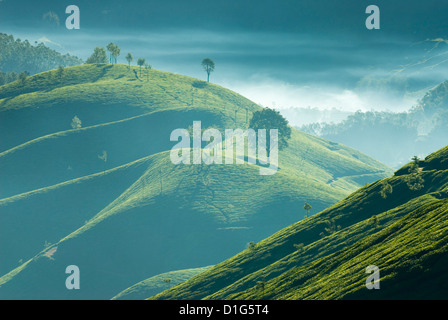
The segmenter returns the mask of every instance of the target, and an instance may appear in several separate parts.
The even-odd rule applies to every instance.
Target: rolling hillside
[[[292,225],[257,243],[254,248],[246,250],[182,284],[156,295],[154,299],[326,299],[446,299],[448,293],[447,276],[445,270],[448,259],[448,146],[418,162],[419,175],[425,181],[415,188],[410,164],[397,171],[393,177],[383,179],[362,188],[328,209]],[[376,265],[380,271],[380,290],[368,290],[365,285],[368,275],[365,268],[370,265]],[[382,195],[385,185],[390,185],[392,189]]]
[[[114,300],[142,300],[150,296],[154,295],[167,289],[175,285],[183,282],[190,279],[192,277],[209,269],[211,266],[206,267],[173,271],[154,276],[148,279],[142,281],[121,292],[111,299]]]
[[[273,176],[260,176],[258,165],[173,165],[168,154],[175,143],[169,140],[173,129],[190,127],[194,120],[201,120],[203,128],[247,128],[247,116],[261,108],[238,94],[224,88],[188,77],[156,70],[147,70],[121,65],[98,64],[65,68],[63,72],[49,71],[0,87],[0,287],[0,299],[109,299],[138,282],[172,270],[183,270],[216,264],[244,249],[249,241],[257,241],[303,218],[305,200],[313,206],[312,213],[325,209],[365,184],[391,175],[391,169],[353,149],[293,130],[288,148],[279,153],[279,171]],[[74,264],[80,267],[82,290],[65,289],[65,267]],[[71,128],[71,121],[76,115],[82,122],[81,128]]]

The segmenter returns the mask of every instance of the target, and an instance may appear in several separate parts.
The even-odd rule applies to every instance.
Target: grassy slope
[[[187,128],[195,120],[202,120],[204,128],[210,125],[221,128],[245,127],[245,110],[240,109],[234,122],[234,109],[246,107],[252,112],[260,108],[248,100],[226,89],[209,83],[203,89],[194,87],[196,79],[155,70],[149,71],[149,79],[136,77],[132,69],[119,65],[86,65],[65,69],[63,78],[58,79],[53,71],[29,77],[24,88],[16,82],[0,88],[0,131],[10,138],[1,141],[0,166],[3,174],[0,191],[5,197],[0,203],[2,224],[20,232],[4,232],[5,240],[17,244],[10,248],[1,247],[2,257],[1,274],[5,273],[21,259],[27,262],[0,278],[0,296],[24,298],[109,298],[135,283],[163,272],[213,264],[240,251],[248,241],[257,241],[303,217],[303,201],[311,202],[314,212],[324,209],[365,183],[388,175],[391,169],[352,149],[304,134],[294,130],[289,148],[280,153],[280,170],[275,176],[260,176],[256,165],[175,166],[170,163],[168,150],[173,146],[168,134],[175,128]],[[71,293],[63,287],[65,275],[58,271],[75,262],[83,269],[84,291]],[[70,130],[69,123],[75,114],[84,122],[82,130]],[[107,149],[108,159],[105,164],[96,156]],[[40,252],[44,241],[54,244]],[[56,250],[50,258],[44,255],[50,250]],[[28,208],[20,215],[16,214],[23,208]],[[24,224],[22,217],[29,217]]]
[[[260,108],[248,100],[228,90],[209,83],[203,89],[194,87],[195,79],[155,70],[149,71],[149,82],[143,75],[140,80],[126,66],[96,65],[66,68],[62,80],[52,71],[29,77],[24,86],[16,82],[0,88],[0,139],[0,170],[10,173],[2,178],[8,188],[0,189],[0,199],[103,170],[104,166],[96,156],[106,149],[109,156],[107,168],[125,164],[151,154],[171,148],[174,144],[169,141],[169,133],[175,128],[187,128],[195,120],[201,120],[204,128],[211,125],[221,128],[246,127],[245,107],[250,113]],[[295,131],[294,138],[287,156],[281,157],[292,166],[300,165],[297,171],[350,191],[375,178],[362,175],[385,171],[390,174],[390,169],[378,162],[352,149]],[[70,121],[76,115],[81,119],[84,128],[80,130],[70,130]],[[234,109],[238,109],[237,120],[233,119]],[[22,182],[16,183],[18,176]]]
[[[91,175],[71,180],[49,187],[35,190],[0,200],[0,222],[2,226],[0,236],[0,250],[2,257],[0,264],[0,271],[2,275],[18,265],[20,260],[25,261],[29,259],[44,248],[45,243],[55,243],[67,234],[80,227],[87,221],[116,198],[144,173],[147,167],[146,158],[135,162]]]
[[[396,176],[386,179],[393,187],[393,193],[385,199],[380,196],[381,181],[362,188],[330,208],[322,212],[282,230],[262,241],[252,250],[248,249],[192,279],[154,297],[158,299],[356,299],[384,299],[445,298],[448,291],[447,278],[443,268],[447,261],[448,225],[446,221],[448,210],[448,146],[420,162],[426,187],[419,191],[410,191],[406,184],[405,170],[398,170]],[[366,275],[365,270],[369,264],[378,265],[381,275],[381,290],[368,291],[365,286]],[[340,230],[321,236],[325,222],[331,219],[341,226]],[[303,243],[302,249],[297,251],[293,244]],[[264,290],[256,286],[259,281],[264,282]],[[378,225],[371,219],[375,215],[378,219]]]
[[[112,300],[142,300],[149,296],[151,296],[163,291],[173,286],[183,282],[209,269],[211,266],[205,267],[181,270],[173,271],[154,276],[148,279],[142,281],[132,286],[121,292],[112,298]],[[169,282],[165,281],[169,279]]]

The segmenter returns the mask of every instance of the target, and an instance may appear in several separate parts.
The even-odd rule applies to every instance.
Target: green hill
[[[362,188],[328,209],[292,225],[257,243],[255,247],[244,251],[186,282],[155,296],[155,299],[363,299],[447,299],[448,288],[445,267],[448,261],[448,146],[418,162],[419,174],[424,181],[419,190],[411,189],[413,178],[409,164],[400,170],[392,177],[378,181]],[[367,277],[366,268],[370,265],[376,265],[380,271],[380,290],[368,290],[365,285]],[[386,184],[392,186],[392,192],[382,196],[381,192]]]
[[[173,129],[190,127],[195,120],[201,120],[203,128],[247,128],[247,117],[261,108],[238,94],[219,86],[188,77],[156,70],[147,70],[121,65],[98,64],[66,68],[61,72],[54,70],[28,77],[23,84],[17,81],[0,87],[0,141],[0,254],[0,298],[43,299],[109,299],[138,282],[172,270],[182,270],[216,264],[244,249],[249,241],[257,241],[303,218],[305,200],[313,206],[312,213],[323,210],[365,184],[393,174],[391,169],[353,149],[293,130],[289,147],[279,153],[279,171],[273,176],[261,176],[257,165],[173,165],[169,156],[173,143],[169,138]],[[73,264],[79,266],[82,274],[82,290],[66,290],[64,267]],[[81,128],[73,129],[70,122],[76,115],[82,122]]]
[[[151,296],[163,291],[175,285],[183,282],[191,278],[196,275],[208,270],[211,266],[206,267],[173,271],[154,276],[148,279],[142,281],[121,292],[111,299],[114,300],[142,300],[149,296]]]

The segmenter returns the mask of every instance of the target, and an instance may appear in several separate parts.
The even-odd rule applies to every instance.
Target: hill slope
[[[261,108],[252,102],[229,90],[188,77],[155,70],[146,70],[120,65],[99,64],[65,68],[62,74],[51,71],[29,77],[24,83],[15,82],[0,88],[0,134],[6,138],[0,141],[0,169],[2,173],[0,184],[0,251],[0,298],[22,298],[109,299],[137,282],[168,271],[194,268],[215,264],[239,252],[251,241],[257,241],[304,217],[303,204],[307,200],[313,207],[313,212],[323,210],[366,183],[392,174],[388,167],[352,149],[294,130],[288,148],[279,153],[280,168],[274,176],[260,176],[258,165],[173,165],[168,152],[175,143],[168,140],[173,129],[190,127],[194,120],[201,120],[203,128],[246,128],[248,115]],[[83,289],[70,291],[65,288],[65,266],[77,264],[82,272]],[[72,129],[70,123],[75,114],[82,122],[82,128]]]
[[[164,290],[189,279],[194,276],[203,272],[210,268],[211,266],[206,267],[173,271],[154,276],[148,279],[142,281],[121,292],[111,299],[114,300],[142,300],[149,296],[151,296],[163,291]]]
[[[296,223],[259,242],[254,248],[246,250],[186,282],[155,296],[155,299],[440,299],[446,299],[448,295],[447,277],[444,269],[448,260],[448,146],[419,162],[420,174],[425,182],[420,190],[411,190],[409,184],[412,179],[409,165],[396,172],[395,176],[377,182],[362,188],[333,206],[309,218]],[[368,290],[365,285],[367,277],[366,269],[370,264],[380,268],[380,290]],[[381,192],[386,184],[392,186],[392,192],[383,197]]]

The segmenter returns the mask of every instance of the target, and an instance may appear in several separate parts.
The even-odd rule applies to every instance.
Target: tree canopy
[[[125,58],[127,61],[129,65],[130,67],[130,65],[133,60],[133,55],[130,53],[128,53]]]
[[[204,70],[207,74],[207,82],[209,82],[210,73],[214,71],[215,65],[215,63],[209,58],[204,58],[201,64]]]
[[[109,62],[112,63],[117,63],[117,57],[121,54],[121,50],[118,45],[115,44],[111,42],[106,47],[107,51],[109,51]]]
[[[64,67],[79,65],[83,63],[82,60],[74,56],[67,54],[63,55],[54,50],[49,48],[42,43],[35,42],[35,45],[31,45],[27,40],[23,41],[19,38],[15,39],[12,35],[7,35],[0,32],[0,69],[4,74],[7,73],[14,72],[18,74],[25,71],[31,75],[58,68],[60,66],[66,66]]]
[[[270,137],[269,133],[271,129],[278,129],[278,149],[281,150],[288,146],[288,141],[291,136],[291,129],[288,124],[288,122],[278,111],[269,108],[265,108],[260,111],[254,112],[249,125],[250,128],[255,130],[262,129],[266,129],[266,133],[267,147],[268,154],[272,147],[270,144]]]
[[[146,60],[147,59],[142,58],[138,58],[137,63],[137,64],[140,68],[140,76],[141,74],[141,68],[144,64],[145,66]]]
[[[107,59],[106,50],[102,47],[96,47],[94,50],[93,54],[87,59],[86,64],[101,63],[107,63]]]
[[[309,214],[309,212],[312,208],[312,206],[306,202],[305,203],[303,209],[307,212],[306,215],[307,218]]]

